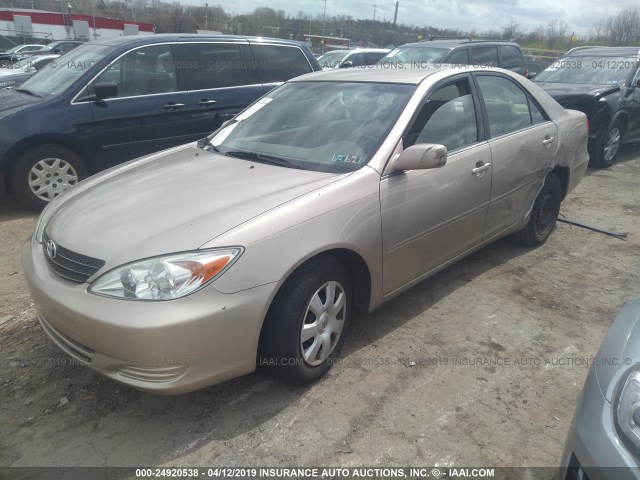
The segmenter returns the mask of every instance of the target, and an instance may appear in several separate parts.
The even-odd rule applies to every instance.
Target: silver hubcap
[[[609,133],[608,139],[606,144],[604,148],[604,156],[606,161],[608,162],[612,161],[619,147],[621,138],[621,131],[617,128],[612,128]]]
[[[33,166],[29,173],[28,183],[32,193],[38,198],[46,202],[50,201],[78,182],[78,177],[77,173],[71,164],[59,158],[47,158],[40,161]]]
[[[344,326],[346,311],[346,295],[341,284],[335,281],[330,281],[321,286],[313,295],[305,313],[300,336],[301,352],[306,363],[313,366],[323,363],[334,350]]]

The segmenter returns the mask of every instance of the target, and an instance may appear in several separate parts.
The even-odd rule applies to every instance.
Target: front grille
[[[46,252],[47,241],[51,240],[45,232],[43,238],[43,252],[48,265],[58,275],[68,280],[78,283],[84,283],[97,271],[105,265],[104,261],[87,256],[74,252],[56,244],[56,254],[54,259],[50,258]]]

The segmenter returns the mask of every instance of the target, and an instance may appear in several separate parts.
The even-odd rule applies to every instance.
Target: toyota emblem
[[[54,241],[50,240],[49,239],[46,243],[46,253],[48,257],[52,260],[56,258],[57,252],[57,247]]]

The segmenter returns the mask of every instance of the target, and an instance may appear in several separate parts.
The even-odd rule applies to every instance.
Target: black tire
[[[537,246],[543,244],[550,235],[555,227],[560,207],[562,196],[562,185],[557,175],[553,173],[549,173],[545,179],[544,185],[535,200],[529,221],[526,227],[515,234],[515,238],[520,242],[530,246]]]
[[[335,362],[340,349],[344,341],[353,312],[353,290],[351,278],[346,268],[336,259],[328,256],[315,258],[301,267],[284,283],[271,306],[261,333],[258,361],[258,367],[280,380],[291,385],[304,385],[317,380],[327,372]],[[344,310],[328,321],[326,312],[317,318],[311,310],[311,301],[319,291],[331,282],[335,282],[341,288],[344,295]],[[313,351],[314,342],[322,343],[317,336],[326,334],[325,338],[331,338],[331,348],[323,352],[321,346],[315,359],[316,364],[311,364],[305,355]],[[301,337],[303,325],[310,327],[317,325],[316,331],[320,333],[303,343]],[[337,337],[333,340],[332,327],[342,321],[342,328]],[[340,293],[340,288],[336,287],[336,292]]]
[[[590,160],[590,165],[597,168],[608,168],[614,163],[620,149],[624,134],[624,125],[617,119],[602,136],[595,148],[595,152],[593,156]]]
[[[24,204],[31,207],[40,209],[61,193],[88,176],[88,171],[85,164],[76,153],[65,147],[53,144],[44,144],[25,151],[19,155],[11,173],[11,186],[18,199]],[[35,180],[39,178],[43,181],[42,185],[30,186],[30,180]],[[53,169],[48,173],[43,170],[45,164]],[[55,165],[60,165],[56,170]],[[46,181],[51,182],[45,185]]]
[[[6,69],[11,68],[13,64],[12,63],[10,60],[6,60],[6,59],[4,60],[0,60],[0,69]]]

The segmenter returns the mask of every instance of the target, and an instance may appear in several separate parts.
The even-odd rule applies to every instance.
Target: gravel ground
[[[627,145],[618,164],[606,171],[591,170],[563,205],[561,212],[569,218],[630,233],[626,241],[560,223],[546,245],[528,250],[505,238],[420,284],[353,325],[342,354],[343,361],[318,383],[304,388],[290,388],[258,373],[187,395],[163,398],[135,391],[72,363],[45,335],[39,325],[21,272],[20,249],[34,227],[36,215],[10,200],[0,206],[0,396],[0,465],[9,466],[409,466],[557,466],[577,398],[593,357],[607,329],[622,305],[640,294],[640,148]]]

